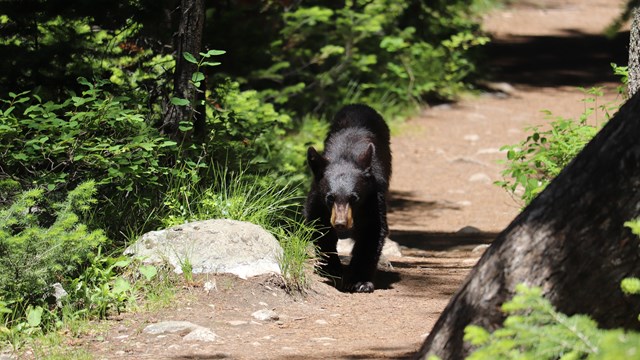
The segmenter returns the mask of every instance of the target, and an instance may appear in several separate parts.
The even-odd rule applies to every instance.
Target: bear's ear
[[[358,167],[365,171],[367,171],[371,168],[372,158],[375,151],[375,147],[373,143],[369,143],[366,150],[357,158],[357,163]]]
[[[316,179],[320,179],[323,175],[326,167],[328,163],[328,160],[317,152],[314,147],[309,147],[307,153],[307,160],[310,167]]]

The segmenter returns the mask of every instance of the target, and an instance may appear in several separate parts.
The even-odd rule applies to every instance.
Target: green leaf
[[[640,221],[639,219],[635,219],[635,220],[628,221],[624,223],[624,226],[630,228],[633,234],[638,235],[640,236]]]
[[[38,327],[40,326],[43,312],[43,308],[39,306],[36,306],[38,307],[28,309],[27,316],[27,321],[30,327]]]
[[[631,278],[626,278],[622,280],[621,284],[621,288],[625,294],[640,294],[640,278],[629,277]]]
[[[222,50],[212,50],[214,49],[210,50],[206,53],[200,53],[201,55],[205,57],[216,56],[222,55],[226,53],[226,51]]]
[[[206,61],[201,64],[203,66],[208,66],[212,67],[213,66],[217,66],[221,64],[220,62],[206,62]]]
[[[118,277],[115,282],[113,286],[113,293],[118,294],[120,294],[130,290],[131,289],[131,285],[128,281],[121,277]]]
[[[155,266],[151,265],[141,265],[139,269],[140,273],[145,277],[147,281],[150,281],[157,273],[157,269]]]
[[[490,333],[482,327],[474,325],[467,325],[464,330],[464,341],[469,341],[472,345],[477,346],[485,344],[490,340]]]
[[[197,59],[190,53],[188,52],[184,52],[183,55],[184,59],[191,63],[196,64],[198,63]]]
[[[201,72],[194,72],[192,76],[192,82],[197,83],[195,82],[199,82],[205,79],[205,77],[203,73]]]
[[[159,145],[159,147],[163,147],[176,146],[177,144],[177,142],[173,141],[164,141],[163,143]]]
[[[186,106],[190,104],[190,101],[186,99],[176,97],[172,97],[170,100],[171,104],[178,106]]]

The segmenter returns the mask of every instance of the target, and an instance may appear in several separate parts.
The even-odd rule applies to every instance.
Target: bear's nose
[[[345,231],[348,229],[347,226],[347,222],[345,221],[336,221],[333,225],[334,228],[338,231]]]

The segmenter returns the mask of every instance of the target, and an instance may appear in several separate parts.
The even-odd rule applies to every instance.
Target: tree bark
[[[175,38],[176,58],[176,65],[174,75],[174,97],[189,100],[191,104],[184,106],[176,105],[169,103],[165,112],[162,128],[162,132],[184,141],[180,136],[179,125],[181,121],[188,121],[194,124],[194,133],[201,134],[204,130],[205,113],[204,106],[200,104],[204,98],[204,93],[196,88],[191,81],[193,73],[198,69],[196,65],[185,60],[183,54],[187,51],[197,58],[202,46],[202,38],[204,29],[205,11],[205,0],[181,0],[180,10],[181,14],[179,28]],[[201,81],[201,89],[205,88],[205,81]]]
[[[629,57],[628,66],[628,95],[631,97],[637,92],[640,87],[640,10],[637,6],[632,9],[632,22],[630,32]]]
[[[492,331],[501,325],[505,317],[499,307],[514,295],[515,286],[520,283],[541,287],[544,294],[559,311],[570,315],[578,313],[591,315],[602,327],[639,328],[640,300],[636,297],[627,297],[620,291],[620,283],[623,278],[640,275],[640,241],[623,223],[640,216],[640,94],[635,94],[586,147],[510,225],[498,236],[479,261],[445,309],[419,351],[420,359],[434,354],[444,359],[462,359],[470,353],[470,345],[463,342],[463,329],[470,324],[480,325]]]

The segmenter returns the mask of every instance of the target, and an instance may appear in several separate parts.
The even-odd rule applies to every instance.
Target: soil
[[[513,0],[510,5],[492,12],[483,18],[483,27],[492,37],[486,71],[492,76],[485,92],[453,103],[427,107],[417,116],[393,129],[392,148],[394,158],[389,219],[392,239],[402,245],[403,257],[388,258],[390,264],[379,271],[375,292],[368,294],[344,294],[315,277],[307,296],[292,296],[283,291],[278,277],[266,276],[243,280],[228,276],[211,276],[198,282],[211,281],[216,287],[208,292],[201,286],[182,288],[171,305],[162,309],[128,313],[101,324],[75,342],[77,346],[93,354],[96,359],[349,359],[410,358],[417,351],[447,303],[482,254],[482,244],[488,244],[519,212],[521,205],[493,182],[501,179],[502,164],[497,162],[506,158],[500,146],[518,143],[526,137],[525,127],[549,122],[541,110],[550,110],[554,115],[575,118],[584,111],[583,93],[578,87],[602,86],[605,90],[598,103],[622,101],[616,91],[618,84],[608,63],[627,64],[628,30],[609,41],[601,33],[621,12],[625,0]],[[141,331],[147,324],[169,320],[184,320],[210,328],[219,337],[214,342],[190,342],[182,340],[180,334],[150,335]],[[250,316],[254,311],[267,308],[276,312],[278,320],[260,321]]]

